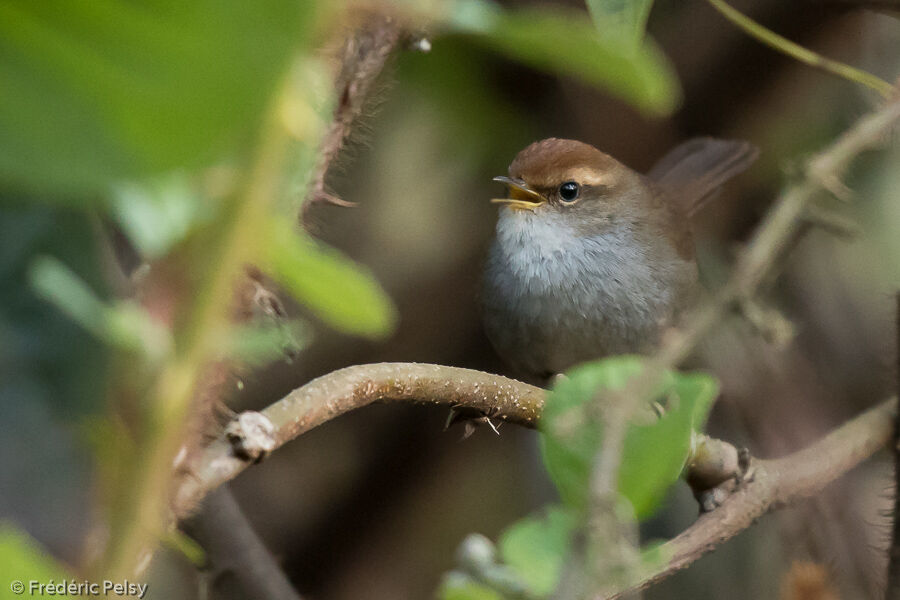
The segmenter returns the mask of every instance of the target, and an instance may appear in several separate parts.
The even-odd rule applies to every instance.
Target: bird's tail
[[[758,148],[748,142],[733,140],[724,140],[707,137],[697,137],[682,143],[667,154],[649,171],[648,176],[655,181],[675,198],[685,212],[690,216],[701,208],[717,189],[730,179],[748,168],[758,156]]]

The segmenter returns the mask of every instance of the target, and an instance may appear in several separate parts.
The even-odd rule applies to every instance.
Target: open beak
[[[546,199],[538,192],[528,186],[524,181],[504,176],[493,177],[493,181],[501,182],[507,186],[509,193],[509,198],[497,198],[491,199],[491,203],[498,203],[507,204],[511,208],[519,210],[529,210],[533,212],[536,208],[546,202]]]

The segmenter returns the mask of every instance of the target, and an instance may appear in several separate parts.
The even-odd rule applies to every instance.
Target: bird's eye
[[[560,199],[565,202],[573,202],[580,196],[580,188],[579,184],[573,181],[569,181],[559,185],[558,191]]]

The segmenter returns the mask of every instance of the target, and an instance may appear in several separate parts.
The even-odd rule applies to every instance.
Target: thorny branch
[[[368,15],[363,24],[348,36],[344,46],[340,69],[336,82],[338,97],[333,118],[324,137],[319,151],[318,162],[313,172],[307,197],[303,203],[300,216],[303,221],[312,203],[325,202],[341,206],[352,206],[353,204],[341,199],[328,191],[326,187],[326,178],[330,166],[343,147],[351,132],[353,124],[362,113],[374,85],[393,51],[405,36],[396,19],[386,14]]]
[[[352,410],[374,403],[416,403],[424,405],[452,407],[462,406],[495,415],[499,419],[528,427],[535,427],[543,406],[545,391],[540,388],[500,376],[468,369],[426,364],[404,363],[382,363],[348,367],[328,374],[306,383],[260,413],[275,427],[271,433],[273,450],[313,428]],[[176,515],[183,518],[211,490],[236,476],[253,462],[234,455],[232,444],[223,432],[184,468],[191,474],[184,478],[174,501]]]

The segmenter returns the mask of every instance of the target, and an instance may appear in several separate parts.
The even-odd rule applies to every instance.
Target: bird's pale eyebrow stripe
[[[583,167],[570,170],[566,174],[565,181],[572,180],[584,185],[589,185],[593,186],[608,185],[610,182],[610,173]]]
[[[582,186],[582,193],[596,191],[601,193],[605,192],[608,188],[608,186],[603,184],[586,184]]]

